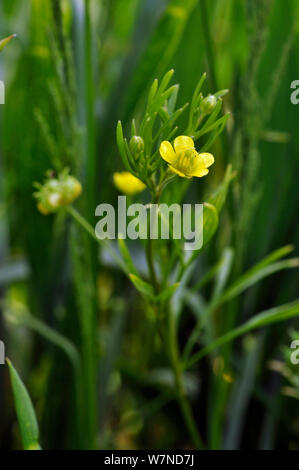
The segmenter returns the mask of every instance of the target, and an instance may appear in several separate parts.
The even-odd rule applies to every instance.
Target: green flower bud
[[[34,197],[38,200],[37,207],[40,212],[44,215],[55,212],[62,207],[72,203],[77,198],[78,198],[82,191],[82,187],[79,181],[68,173],[67,169],[57,178],[52,177],[45,182],[44,185],[37,184],[34,186],[38,188],[38,192],[34,193]]]
[[[62,182],[61,184],[62,188],[61,193],[62,199],[62,203],[63,205],[67,205],[71,203],[76,199],[78,198],[82,191],[82,187],[79,181],[75,178],[71,176],[67,176]]]
[[[38,210],[44,215],[46,215],[57,211],[61,205],[61,195],[57,192],[53,192],[43,191],[40,195],[40,199],[37,205]]]
[[[201,112],[206,115],[211,114],[215,108],[217,104],[217,98],[213,95],[208,95],[208,96],[204,98],[201,102],[200,107]]]
[[[144,150],[144,142],[141,136],[133,136],[131,139],[129,144],[131,152],[136,159],[139,159],[140,156]]]

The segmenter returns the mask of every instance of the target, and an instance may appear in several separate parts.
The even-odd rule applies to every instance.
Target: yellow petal
[[[182,177],[184,177],[190,179],[191,177],[192,176],[187,176],[187,175],[183,173],[179,170],[170,165],[169,164],[169,168],[172,169],[170,170]]]
[[[194,147],[194,143],[193,139],[188,136],[178,136],[174,141],[174,147],[176,152],[178,152],[186,150]]]
[[[207,168],[211,166],[214,162],[214,156],[210,153],[201,153],[197,156],[201,159],[203,166]]]
[[[170,142],[168,141],[163,141],[160,146],[160,153],[163,159],[167,162],[171,164],[175,161],[177,157],[176,156],[173,148]]]
[[[118,189],[125,194],[129,195],[133,195],[138,193],[144,190],[146,186],[145,185],[144,183],[129,172],[121,172],[117,173],[117,172],[112,175],[114,176],[113,177],[114,183],[117,188]]]
[[[209,170],[204,168],[200,168],[198,169],[194,171],[193,170],[192,176],[198,177],[202,177],[208,174],[209,172]]]

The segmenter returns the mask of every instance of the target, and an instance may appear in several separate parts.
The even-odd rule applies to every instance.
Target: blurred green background
[[[175,405],[167,393],[168,371],[160,356],[152,354],[150,369],[147,355],[151,353],[151,345],[147,343],[149,323],[144,320],[142,302],[128,281],[104,256],[99,257],[97,248],[61,216],[46,218],[37,212],[33,196],[33,182],[42,181],[48,168],[69,166],[85,187],[79,208],[94,227],[94,211],[97,204],[116,201],[117,192],[112,183],[112,173],[122,168],[115,140],[115,129],[118,118],[128,127],[133,115],[139,117],[151,82],[171,68],[175,69],[174,82],[180,84],[179,105],[189,101],[200,76],[205,70],[208,74],[206,92],[227,88],[231,91],[224,99],[224,110],[231,113],[226,131],[213,146],[216,163],[209,179],[194,181],[185,198],[200,201],[205,190],[221,182],[227,162],[239,173],[232,186],[216,237],[203,256],[199,272],[216,262],[226,246],[234,246],[235,256],[232,278],[237,276],[272,250],[291,243],[298,255],[299,233],[297,220],[299,197],[297,178],[299,171],[298,105],[290,103],[291,82],[299,78],[299,10],[295,0],[64,0],[2,0],[0,8],[0,37],[18,34],[0,54],[0,78],[6,85],[6,104],[1,106],[0,166],[0,338],[5,341],[7,355],[13,360],[30,392],[39,420],[43,448],[80,448],[75,433],[75,398],[72,372],[64,353],[22,320],[26,312],[72,340],[80,348],[80,308],[86,317],[95,318],[94,345],[99,353],[98,384],[94,398],[98,405],[98,414],[94,418],[100,448],[187,448],[191,445]],[[200,415],[200,428],[210,448],[281,449],[299,449],[298,365],[293,372],[297,380],[292,384],[268,362],[275,360],[282,364],[286,361],[283,351],[290,343],[290,332],[298,330],[298,322],[292,321],[267,328],[234,344],[232,354],[211,401],[211,377],[223,359],[203,363],[190,378],[190,388],[196,414]],[[234,325],[246,320],[258,312],[295,299],[298,294],[298,271],[293,270],[275,274],[222,311]],[[21,447],[7,370],[0,365],[0,446],[4,449]],[[180,332],[183,341],[191,329],[190,306],[186,304]],[[219,397],[224,377],[229,381],[229,390]],[[139,260],[138,246],[133,244],[134,257]]]

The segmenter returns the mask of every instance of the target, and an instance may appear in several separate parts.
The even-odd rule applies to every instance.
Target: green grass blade
[[[125,115],[129,116],[132,112],[137,102],[143,94],[147,86],[154,78],[163,74],[175,52],[179,44],[190,14],[195,5],[195,0],[170,0],[167,7],[154,31],[150,40],[137,66],[134,76],[127,93],[128,99],[126,106],[126,111]]]
[[[230,331],[224,335],[211,342],[210,344],[194,355],[186,365],[188,368],[196,363],[205,356],[221,346],[251,331],[274,323],[283,321],[294,317],[299,316],[299,300],[277,307],[267,310],[258,314],[244,324]]]
[[[16,37],[16,34],[13,34],[8,37],[4,38],[5,39],[0,40],[0,53],[4,48],[11,40],[12,39]]]
[[[22,438],[24,450],[40,450],[39,439],[39,429],[34,409],[29,394],[18,373],[9,359],[7,359],[10,375],[14,398],[16,410]]]
[[[223,181],[213,193],[207,198],[207,202],[214,205],[219,214],[226,200],[227,195],[229,187],[231,182],[235,176],[235,174],[232,170],[232,166],[228,164]]]
[[[152,298],[154,297],[154,291],[152,286],[148,283],[144,281],[137,276],[133,274],[130,274],[129,276],[132,282],[136,288],[139,292],[147,297]]]
[[[277,262],[264,267],[263,268],[260,264],[258,269],[255,267],[248,271],[244,274],[238,279],[233,284],[224,294],[219,300],[219,304],[229,301],[242,293],[247,289],[258,282],[264,278],[281,270],[295,268],[299,267],[299,258],[294,258]]]
[[[123,259],[126,266],[128,270],[128,272],[138,276],[138,272],[135,266],[131,256],[130,252],[124,239],[120,238],[118,238],[118,246]]]

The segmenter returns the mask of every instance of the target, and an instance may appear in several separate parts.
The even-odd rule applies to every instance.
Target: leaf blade
[[[33,407],[32,402],[27,390],[18,373],[9,359],[7,359],[7,362],[9,369],[13,392],[17,416],[20,428],[23,445],[25,450],[40,450],[39,439],[39,430],[36,415]]]

